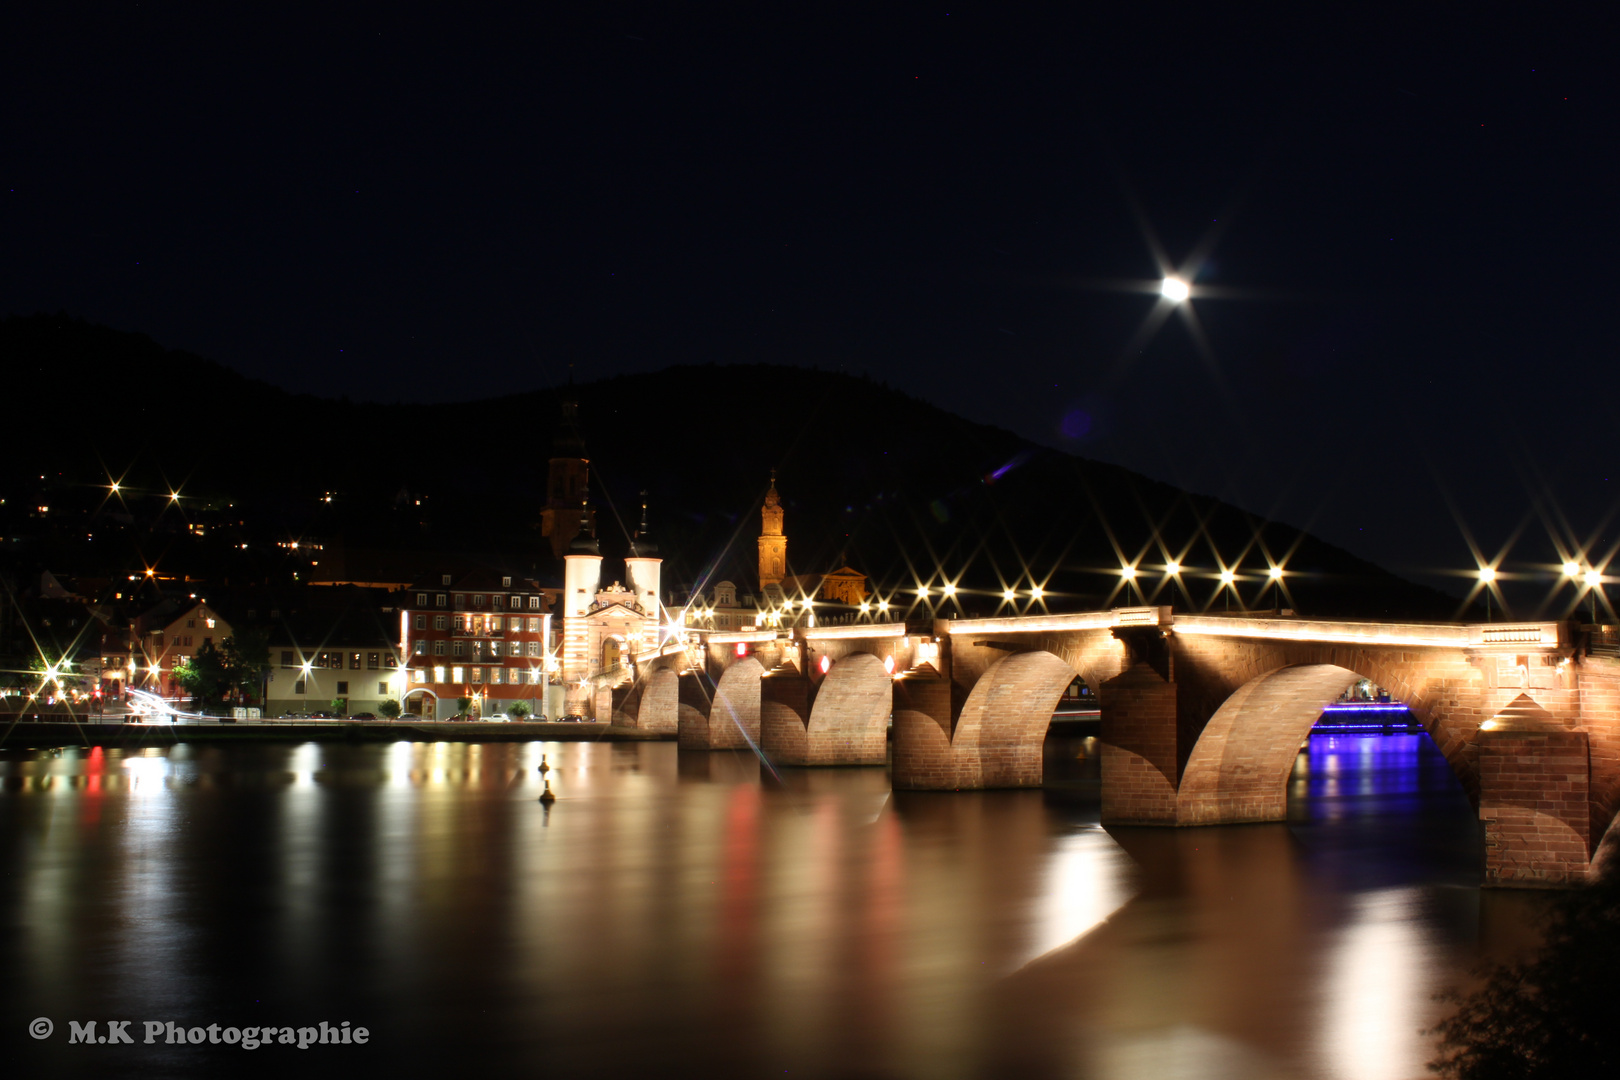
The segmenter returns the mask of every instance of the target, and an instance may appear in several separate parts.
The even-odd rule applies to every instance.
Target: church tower
[[[759,577],[762,596],[773,599],[779,599],[781,591],[780,586],[786,571],[786,552],[787,540],[784,534],[783,521],[784,514],[775,484],[776,474],[773,468],[771,475],[771,485],[765,497],[762,512],[762,533],[758,540],[759,550]]]
[[[588,483],[588,460],[578,422],[578,401],[570,397],[563,400],[561,418],[554,441],[552,456],[549,461],[546,505],[542,512],[542,535],[548,537],[555,557],[562,558],[569,550],[571,542],[582,532],[594,533],[594,514],[586,503]]]

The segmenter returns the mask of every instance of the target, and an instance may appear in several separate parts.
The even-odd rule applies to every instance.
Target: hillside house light
[[[1186,301],[1190,295],[1190,288],[1187,282],[1178,277],[1170,276],[1162,280],[1160,288],[1161,295],[1172,303],[1180,303]]]

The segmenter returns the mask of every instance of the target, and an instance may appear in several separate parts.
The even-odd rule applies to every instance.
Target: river
[[[1422,1078],[1441,989],[1465,983],[1478,964],[1527,949],[1541,895],[1479,888],[1483,839],[1465,795],[1427,736],[1313,736],[1292,777],[1288,823],[1179,830],[1100,827],[1093,742],[1051,738],[1046,791],[891,794],[884,769],[771,770],[746,752],[680,753],[673,744],[302,744],[0,754],[1,1048],[13,1063],[81,1075],[195,1075],[216,1070],[327,1073],[388,1069],[402,1075],[807,1077]],[[146,1021],[191,1027],[316,1026],[368,1028],[365,1046],[187,1045],[143,1041]],[[134,1044],[71,1045],[69,1022],[129,1020]],[[542,754],[557,802],[540,805]],[[29,1038],[36,1017],[53,1021],[49,1039]]]

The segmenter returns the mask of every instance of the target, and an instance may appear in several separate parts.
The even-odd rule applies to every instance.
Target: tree
[[[269,664],[268,631],[261,629],[248,629],[223,640],[221,648],[229,688],[235,690],[243,702],[258,701],[262,677]]]
[[[514,719],[521,721],[530,715],[531,709],[527,703],[522,701],[515,701],[508,708],[508,715]]]
[[[398,719],[401,714],[401,707],[398,701],[390,698],[382,701],[378,706],[377,711],[379,715],[385,719],[392,720]]]
[[[471,709],[472,703],[472,699],[468,697],[459,697],[457,700],[457,719],[466,719]]]
[[[1460,1001],[1460,1009],[1438,1025],[1441,1053],[1429,1066],[1440,1075],[1466,1080],[1525,1080],[1613,1075],[1620,1071],[1620,1028],[1614,1021],[1620,997],[1614,974],[1620,967],[1620,873],[1612,872],[1564,896],[1551,910],[1541,954],[1529,962],[1496,967],[1482,988]]]
[[[174,669],[176,680],[188,691],[198,709],[207,709],[218,704],[230,684],[224,656],[213,644],[211,640],[205,639],[194,657],[178,662]]]

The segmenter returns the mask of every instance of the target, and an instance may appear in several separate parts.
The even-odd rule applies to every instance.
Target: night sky
[[[1222,5],[1064,5],[1067,16],[1011,17],[1002,5],[894,9],[795,4],[714,7],[518,4],[502,15],[451,4],[426,13],[120,3],[11,11],[0,66],[5,98],[0,215],[0,314],[62,310],[204,355],[292,390],[388,401],[469,401],[578,380],[694,362],[771,362],[863,372],[962,415],[1232,500],[1415,576],[1473,566],[1459,520],[1491,557],[1512,540],[1508,569],[1555,558],[1549,537],[1604,538],[1590,557],[1606,558],[1620,479],[1616,450],[1616,34],[1597,6],[1484,14],[1470,4],[1383,15],[1307,4],[1265,13]],[[667,417],[671,430],[768,444],[792,426],[792,404],[761,399],[755,416]],[[1156,305],[1157,249],[1194,281],[1195,329],[1178,310],[1155,333],[1139,334]]]

